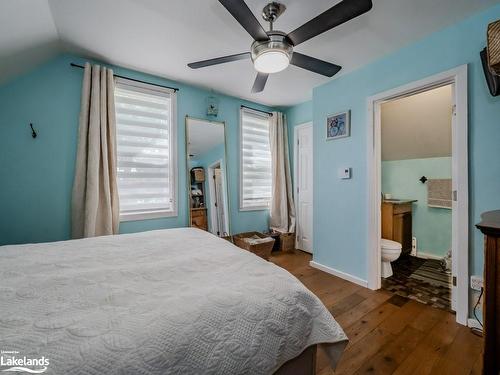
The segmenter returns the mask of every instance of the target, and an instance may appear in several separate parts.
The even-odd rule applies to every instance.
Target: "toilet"
[[[402,245],[399,243],[391,240],[385,239],[381,239],[381,275],[384,279],[393,275],[391,263],[392,262],[398,259],[401,253]]]

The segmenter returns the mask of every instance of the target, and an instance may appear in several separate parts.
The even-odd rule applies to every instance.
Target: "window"
[[[242,107],[240,114],[240,148],[241,152],[240,161],[240,210],[256,210],[269,208],[272,192],[271,159],[269,136],[270,116],[267,114]]]
[[[176,147],[175,92],[171,90],[117,78],[115,88],[116,125],[117,137],[117,179],[120,204],[120,221],[136,220],[172,216],[177,215],[176,194],[176,166],[175,161]]]

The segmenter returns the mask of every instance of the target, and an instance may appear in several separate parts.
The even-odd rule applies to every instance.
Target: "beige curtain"
[[[119,219],[119,206],[116,176],[116,135],[113,70],[87,63],[84,69],[81,103],[81,110],[79,120],[79,132],[75,174],[72,197],[72,238],[78,238],[114,234],[118,233]]]
[[[283,113],[278,112],[274,112],[271,118],[270,135],[270,143],[272,163],[272,196],[270,212],[270,228],[282,232],[295,232],[295,210],[292,187],[289,157],[288,135],[286,119]]]

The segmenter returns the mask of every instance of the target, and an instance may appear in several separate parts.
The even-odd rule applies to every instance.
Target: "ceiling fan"
[[[285,5],[276,1],[272,1],[263,8],[262,16],[265,21],[270,23],[269,32],[265,30],[243,0],[218,0],[254,39],[249,52],[240,53],[196,62],[188,64],[190,68],[195,69],[245,59],[251,58],[257,73],[252,89],[252,93],[262,92],[270,74],[279,72],[287,68],[291,64],[316,73],[331,77],[341,70],[341,66],[298,53],[293,50],[297,45],[356,17],[370,10],[372,6],[372,0],[344,0],[304,24],[288,34],[273,29],[273,24],[286,9]]]

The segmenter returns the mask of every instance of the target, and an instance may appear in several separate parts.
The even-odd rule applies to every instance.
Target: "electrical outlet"
[[[470,278],[470,285],[473,290],[480,291],[483,286],[483,276],[473,275]]]
[[[411,255],[416,256],[417,256],[417,239],[416,237],[412,237],[412,246]]]

